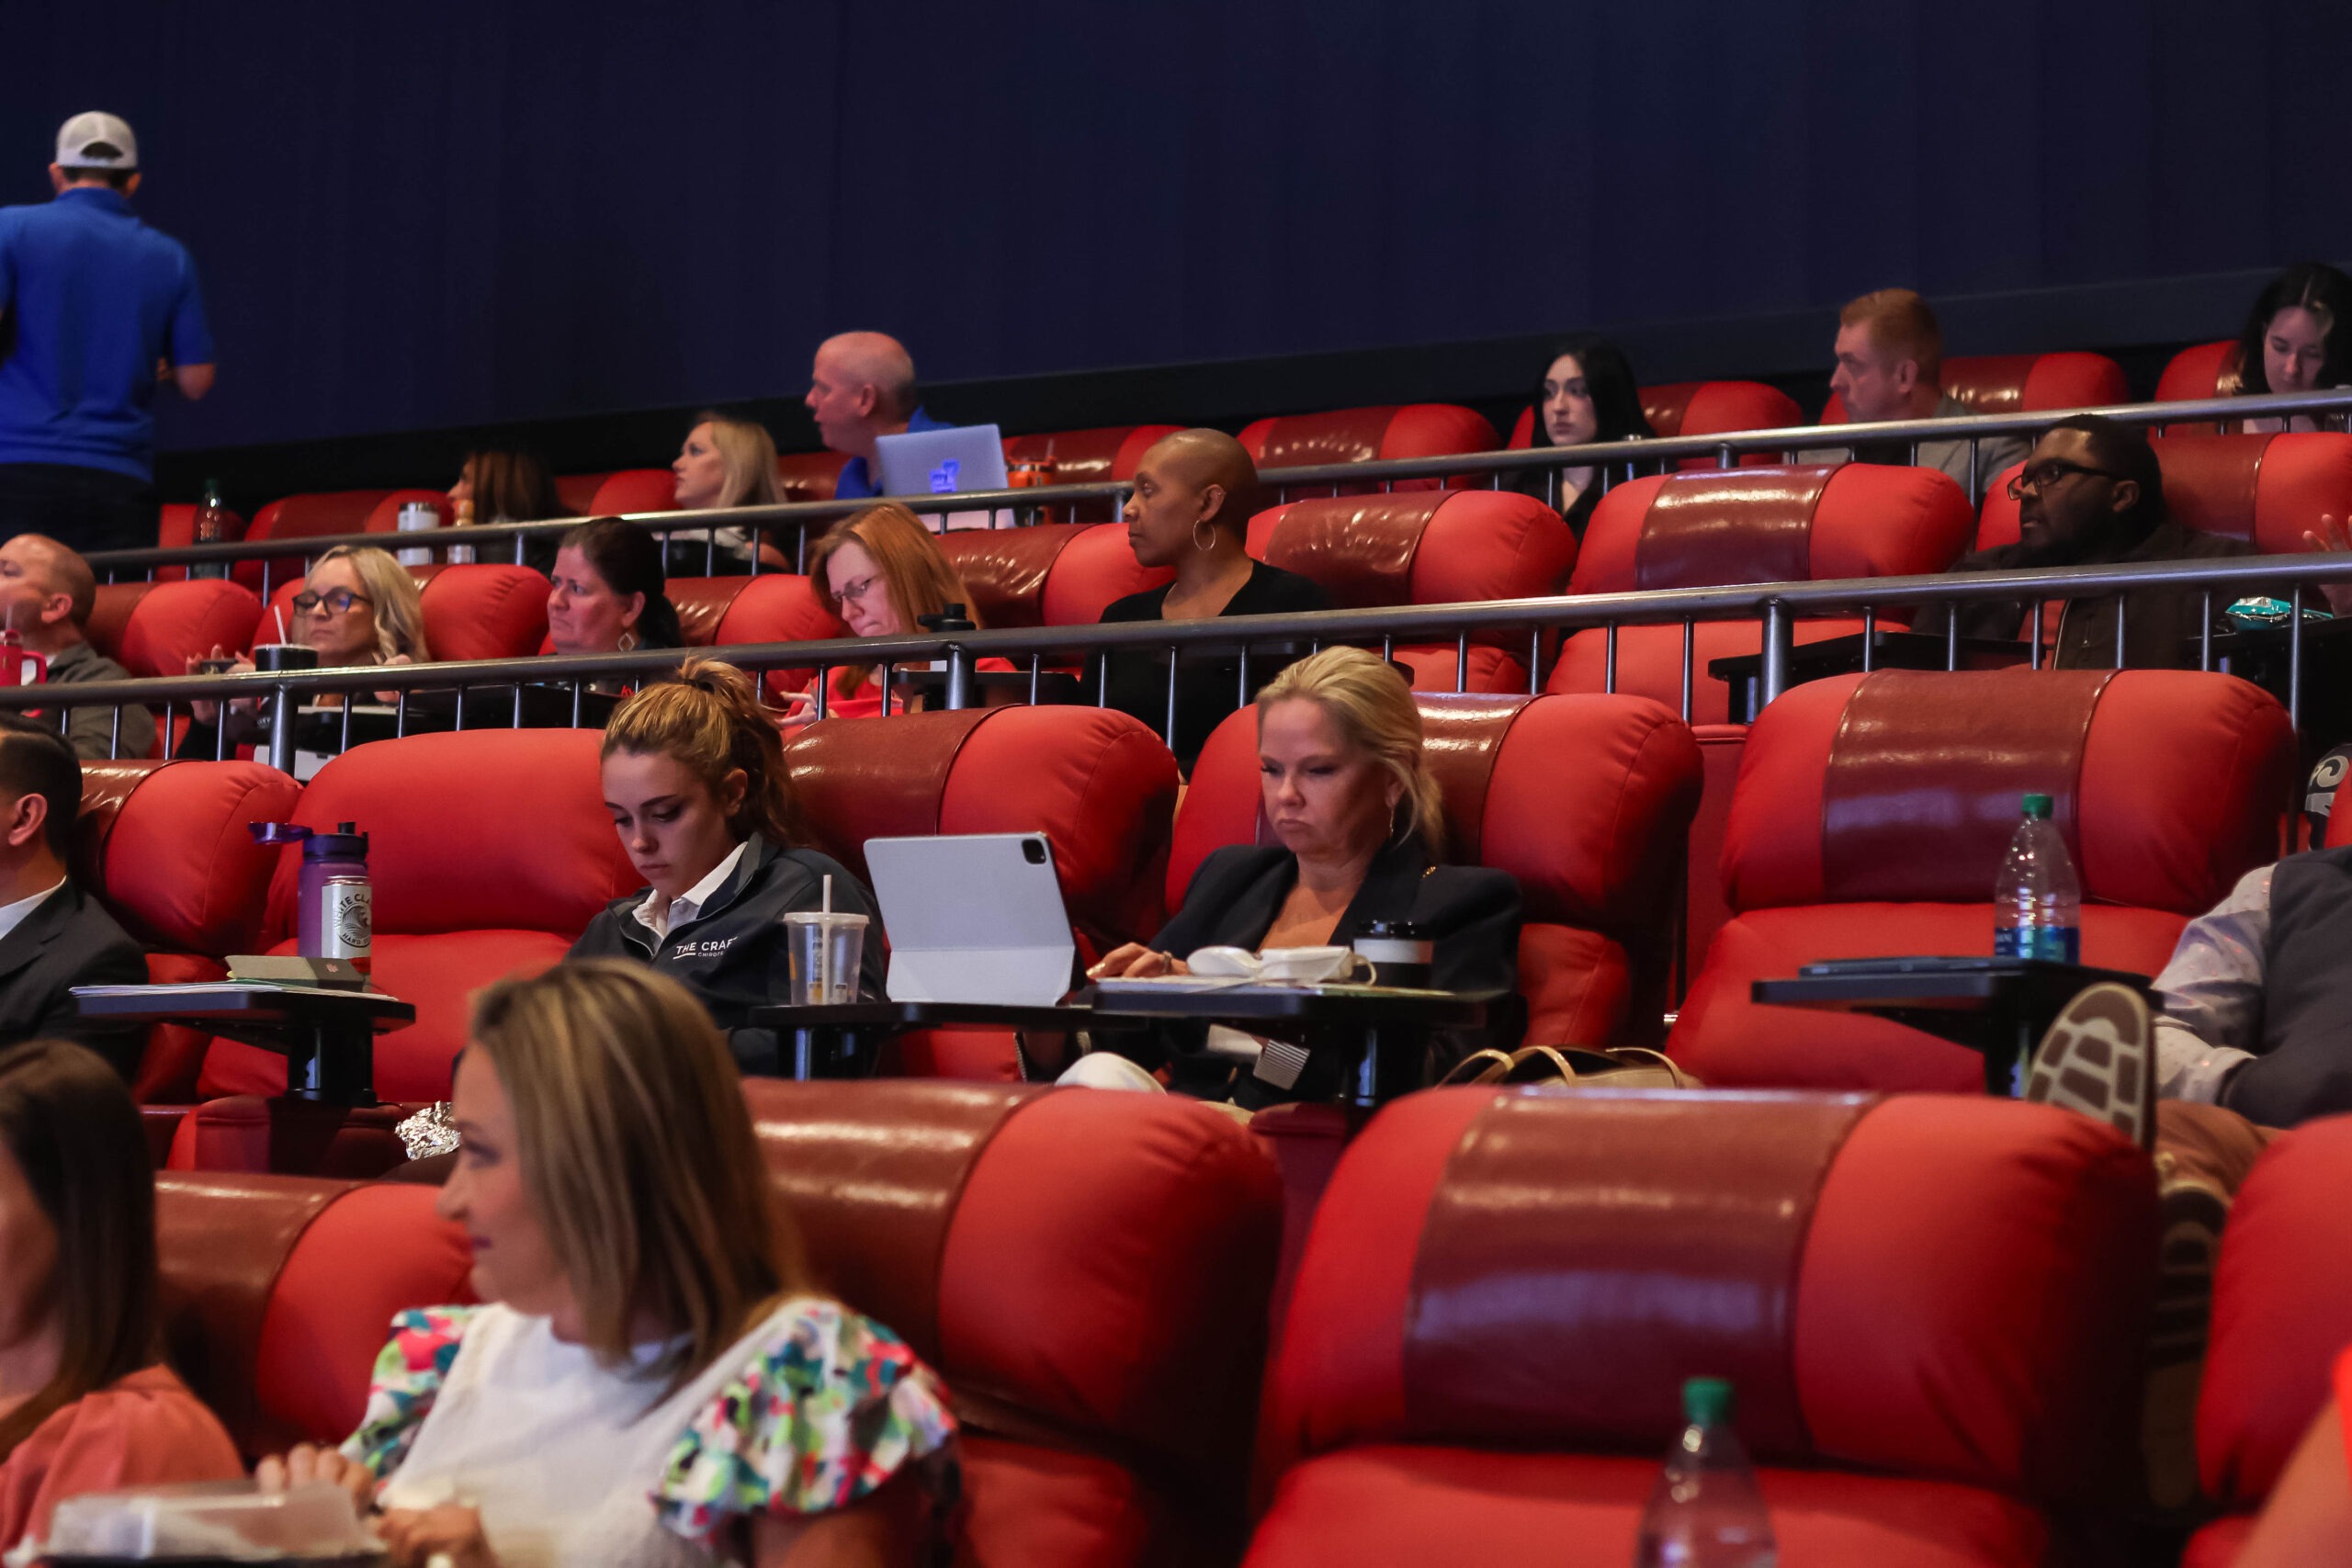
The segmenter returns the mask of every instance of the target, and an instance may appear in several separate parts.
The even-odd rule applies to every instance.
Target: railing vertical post
[[[2303,680],[2303,620],[2304,587],[2299,582],[2293,590],[2290,630],[2288,706],[2290,727],[2301,734],[2301,706]]]
[[[1690,722],[1693,710],[1695,674],[1695,620],[1686,618],[1682,624],[1682,642],[1680,670],[1679,713],[1685,725]]]
[[[970,705],[972,666],[970,656],[960,645],[952,645],[949,651],[944,705],[948,710],[961,710]]]
[[[1788,683],[1792,650],[1792,623],[1786,603],[1775,597],[1765,603],[1761,626],[1761,671],[1758,709],[1769,705],[1784,693]]]
[[[1604,693],[1613,694],[1617,688],[1619,628],[1617,623],[1611,622],[1606,626],[1604,637]]]
[[[1865,605],[1863,613],[1862,671],[1867,674],[1875,669],[1875,649],[1876,619],[1874,606]],[[1954,618],[1957,619],[1957,606],[1954,606]]]
[[[295,726],[300,705],[290,685],[282,682],[273,688],[269,700],[271,729],[267,749],[267,762],[270,767],[291,776],[295,770]],[[228,705],[224,703],[221,709],[221,734],[225,737]]]

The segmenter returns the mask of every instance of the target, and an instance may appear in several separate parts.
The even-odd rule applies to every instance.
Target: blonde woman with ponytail
[[[746,1026],[751,1010],[789,999],[784,914],[820,908],[824,878],[832,878],[832,908],[869,917],[859,988],[869,998],[883,995],[880,920],[869,890],[844,866],[810,848],[785,765],[777,724],[759,702],[752,678],[715,659],[690,658],[674,679],[646,686],[620,705],[606,726],[600,767],[605,798],[625,851],[650,886],[613,903],[593,921],[571,956],[634,958],[678,979],[707,1007],[745,1073],[773,1075],[782,1070],[775,1032]]]
[[[1514,989],[1521,897],[1514,876],[1498,869],[1440,864],[1443,830],[1439,784],[1427,765],[1419,712],[1405,677],[1385,660],[1362,649],[1336,647],[1289,665],[1256,698],[1263,816],[1277,843],[1221,847],[1201,863],[1179,911],[1148,944],[1132,942],[1112,952],[1089,973],[1092,978],[1186,974],[1191,953],[1216,945],[1253,950],[1350,945],[1373,921],[1405,922],[1418,928],[1433,944],[1431,985],[1450,991],[1496,993],[1484,1038],[1463,1033],[1438,1041],[1437,1072],[1476,1045],[1516,1043],[1522,1022]],[[1286,1099],[1329,1098],[1339,1087],[1329,1060],[1318,1055],[1288,1082],[1288,1054],[1256,1061],[1246,1036],[1204,1041],[1193,1025],[1167,1031],[1156,1048],[1083,1056],[1061,1081],[1114,1089],[1158,1089],[1159,1082],[1140,1068],[1167,1065],[1177,1090],[1251,1109]]]

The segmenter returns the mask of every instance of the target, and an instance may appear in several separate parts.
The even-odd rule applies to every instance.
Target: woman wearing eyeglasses
[[[981,620],[961,579],[922,522],[904,506],[885,502],[859,512],[827,534],[812,551],[809,573],[826,605],[858,638],[921,635],[922,617],[942,615],[950,604],[964,605],[963,618],[978,626]],[[834,717],[873,716],[884,711],[881,666],[844,665],[831,673],[825,715]],[[812,695],[804,694],[792,716],[796,722],[816,717]],[[978,670],[1008,671],[1014,667],[1004,660],[979,660]],[[921,708],[923,699],[900,695],[894,706]]]
[[[388,552],[371,547],[336,547],[320,557],[293,602],[286,627],[290,641],[317,650],[321,669],[429,662],[432,657],[426,643],[419,591],[413,579]],[[219,704],[199,701],[189,704],[194,720],[177,755],[212,758],[220,745]],[[238,746],[253,739],[258,728],[255,704],[243,699],[230,705],[227,743]],[[340,694],[322,694],[304,705],[312,710],[341,707]],[[255,668],[250,657],[239,657],[227,667],[232,671],[248,671]],[[191,672],[206,661],[189,660]],[[266,620],[265,630],[274,632],[277,623]],[[216,645],[209,659],[224,657]]]

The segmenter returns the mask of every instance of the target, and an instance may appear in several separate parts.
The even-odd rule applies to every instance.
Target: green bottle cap
[[[2050,795],[2041,793],[2028,793],[2022,796],[2022,815],[2028,818],[2047,820],[2051,818],[2052,810],[2052,799]]]
[[[1731,1420],[1736,1404],[1734,1384],[1728,1380],[1708,1377],[1696,1377],[1686,1380],[1681,1392],[1686,1422],[1706,1426],[1724,1426]]]

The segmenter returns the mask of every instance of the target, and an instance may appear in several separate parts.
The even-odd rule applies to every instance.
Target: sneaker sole
[[[2027,1079],[2026,1100],[2071,1109],[2118,1128],[2143,1148],[2151,1145],[2154,1129],[2153,1020],[2146,1003],[2136,991],[2119,984],[2106,983],[2086,988],[2069,1003],[2045,1033]]]

